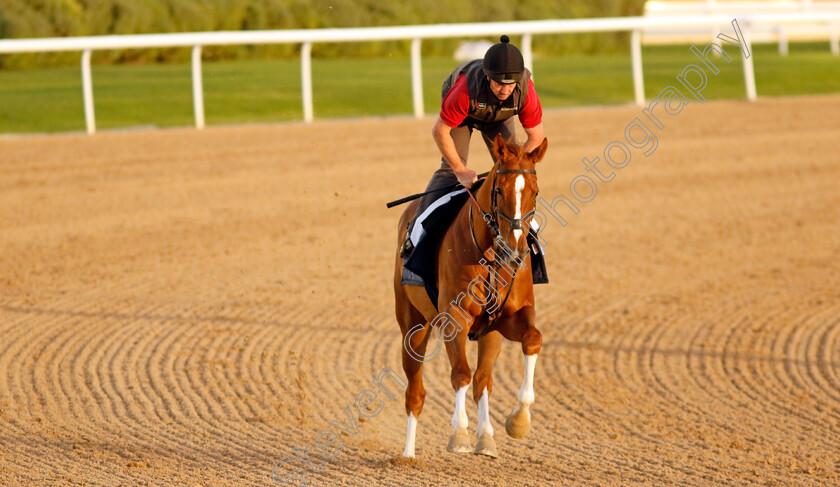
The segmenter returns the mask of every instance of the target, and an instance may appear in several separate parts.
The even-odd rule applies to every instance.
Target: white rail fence
[[[686,1],[682,0],[678,2],[671,0],[647,0],[644,7],[646,15],[678,15],[701,14],[743,14],[770,13],[789,13],[834,10],[840,8],[840,2],[834,1],[819,0],[815,2],[811,0],[703,0]]]
[[[763,1],[747,0],[717,0],[673,1],[649,0],[645,2],[644,13],[645,17],[711,15],[720,15],[738,17],[754,14],[790,14],[802,12],[840,12],[840,1],[782,0]],[[752,42],[777,42],[780,56],[787,56],[789,52],[789,41],[811,41],[827,39],[837,35],[837,31],[828,24],[821,25],[767,25],[754,28],[752,32]],[[685,29],[643,31],[643,40],[646,45],[657,44],[669,44],[701,42],[710,35],[714,37],[717,33],[702,29],[690,30]],[[834,55],[839,54],[836,41],[831,43]]]
[[[526,66],[533,66],[532,41],[534,35],[568,33],[631,32],[631,52],[635,102],[641,106],[645,104],[641,49],[642,35],[658,30],[693,29],[703,28],[730,34],[733,15],[697,15],[688,16],[625,17],[461,24],[446,24],[388,27],[184,33],[25,39],[0,40],[0,53],[81,51],[83,91],[87,132],[92,134],[96,131],[91,68],[91,52],[97,50],[179,47],[192,47],[192,72],[195,124],[198,129],[205,127],[201,57],[202,46],[223,45],[301,44],[301,77],[304,121],[311,122],[314,118],[311,61],[312,43],[333,43],[412,39],[411,50],[412,97],[414,114],[417,118],[424,116],[421,71],[421,44],[423,39],[444,38],[496,37],[500,34],[522,35],[521,47]],[[838,54],[838,33],[840,29],[840,12],[805,12],[738,15],[737,19],[747,43],[753,31],[787,25],[822,25],[832,32],[830,43],[833,53]],[[754,100],[756,91],[753,70],[753,56],[743,60],[747,98]]]

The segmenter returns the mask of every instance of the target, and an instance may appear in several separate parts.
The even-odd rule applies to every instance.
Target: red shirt
[[[461,74],[453,85],[442,102],[440,117],[448,126],[454,128],[460,125],[468,115],[469,109],[469,97],[467,84],[465,74]],[[541,124],[542,111],[539,99],[535,91],[532,80],[528,80],[527,96],[523,107],[518,115],[521,123],[524,128],[531,128]]]

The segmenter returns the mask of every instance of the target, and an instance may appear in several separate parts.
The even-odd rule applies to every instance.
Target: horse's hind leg
[[[473,397],[478,407],[478,413],[476,435],[478,439],[473,453],[485,455],[495,458],[498,456],[494,436],[494,430],[490,421],[489,408],[489,398],[492,391],[493,380],[492,375],[492,369],[501,349],[502,337],[500,333],[493,331],[481,337],[478,341],[478,362],[473,381]]]
[[[405,394],[405,403],[406,413],[408,417],[407,421],[406,442],[403,456],[411,458],[415,457],[415,446],[417,419],[422,411],[425,399],[425,391],[422,376],[422,371],[425,353],[431,331],[430,324],[424,320],[420,313],[413,309],[409,318],[420,322],[412,328],[401,324],[403,335],[402,360],[403,368],[407,378],[408,384]]]
[[[527,307],[522,309],[514,315],[504,320],[499,329],[507,339],[521,342],[525,360],[525,369],[523,382],[518,394],[518,404],[506,419],[505,429],[508,435],[514,438],[522,438],[528,435],[531,426],[530,405],[534,403],[535,398],[534,391],[534,375],[537,357],[541,348],[542,338],[540,333],[535,326],[535,316],[533,307]]]

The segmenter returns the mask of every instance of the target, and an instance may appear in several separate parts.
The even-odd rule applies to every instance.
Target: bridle
[[[498,234],[500,231],[498,228],[499,218],[504,219],[510,225],[510,231],[517,230],[522,230],[522,221],[530,217],[533,211],[518,219],[510,218],[501,211],[496,203],[496,198],[497,194],[496,189],[496,182],[498,178],[494,176],[493,187],[491,190],[491,204],[492,208],[495,213],[497,230]],[[536,175],[536,169],[499,169],[495,174],[531,174]]]
[[[511,231],[516,230],[522,230],[522,221],[527,219],[535,212],[532,211],[520,218],[512,218],[506,215],[498,208],[496,187],[499,174],[531,174],[536,175],[536,169],[498,169],[493,178],[493,185],[491,189],[491,212],[485,212],[481,207],[474,195],[468,190],[469,195],[488,226],[491,232],[495,248],[495,243],[501,235],[499,224],[500,218],[508,223]],[[470,229],[473,229],[473,241],[478,249],[478,247],[472,224]]]
[[[521,218],[512,218],[504,214],[498,207],[496,188],[499,174],[531,174],[536,175],[536,169],[498,169],[494,174],[491,192],[491,205],[490,212],[485,212],[475,197],[469,189],[467,191],[476,208],[481,214],[492,235],[494,258],[490,263],[495,272],[488,269],[488,281],[495,292],[496,288],[495,277],[499,271],[499,257],[508,254],[502,250],[502,246],[507,247],[501,235],[499,223],[502,219],[508,223],[511,231],[522,230],[522,221],[530,217],[534,212],[533,210]],[[479,337],[501,316],[504,307],[510,295],[521,262],[505,263],[508,267],[513,267],[513,273],[507,286],[504,299],[499,306],[496,312],[492,313],[485,328],[476,332]],[[484,256],[484,252],[478,244],[473,223],[473,212],[469,211],[469,225],[473,243],[478,254]],[[486,263],[485,259],[481,259],[482,265]]]

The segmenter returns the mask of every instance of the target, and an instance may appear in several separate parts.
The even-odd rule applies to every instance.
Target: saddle
[[[460,189],[443,195],[418,216],[411,236],[414,249],[411,254],[404,262],[401,279],[401,285],[423,286],[436,309],[439,292],[436,283],[436,261],[438,249],[443,236],[469,198],[466,189]],[[543,253],[535,234],[535,230],[526,234],[531,254],[531,269],[534,284],[549,283]],[[485,180],[481,179],[472,186],[476,191]]]

